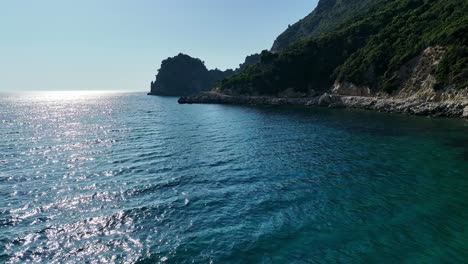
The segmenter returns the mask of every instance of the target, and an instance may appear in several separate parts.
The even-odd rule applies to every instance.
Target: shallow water
[[[357,111],[285,107],[249,107],[214,105],[178,105],[175,98],[152,97],[141,94],[97,93],[37,93],[33,94],[5,94],[0,96],[0,243],[0,262],[19,263],[27,261],[79,263],[83,262],[200,263],[357,263],[365,262],[392,263],[460,263],[468,261],[468,122],[460,120],[422,118]]]

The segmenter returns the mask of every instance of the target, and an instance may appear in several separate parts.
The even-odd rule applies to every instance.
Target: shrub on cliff
[[[245,69],[222,82],[221,90],[227,90],[238,93],[275,94],[290,88],[300,92],[311,90],[328,90],[336,79],[370,87],[375,91],[383,90],[390,93],[400,86],[396,81],[395,74],[401,66],[420,54],[428,47],[438,45],[450,47],[435,75],[441,87],[452,86],[465,88],[467,83],[467,55],[466,50],[468,35],[468,2],[464,0],[397,0],[378,3],[370,9],[349,19],[335,30],[310,39],[302,40],[288,47],[278,54],[262,52],[260,62]]]

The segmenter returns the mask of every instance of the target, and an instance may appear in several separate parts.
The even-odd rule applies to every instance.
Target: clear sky
[[[204,60],[208,68],[236,68],[246,56],[270,48],[275,38],[291,24],[310,13],[317,4],[317,0],[102,0],[0,0],[0,91],[40,90],[127,90],[144,91],[149,90],[149,84],[159,68],[161,60],[182,52]]]

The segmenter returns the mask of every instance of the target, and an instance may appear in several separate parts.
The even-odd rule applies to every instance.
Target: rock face
[[[447,54],[447,47],[435,46],[426,49],[418,56],[402,66],[399,71],[395,73],[395,77],[400,88],[394,95],[397,98],[401,99],[422,101],[429,102],[438,102],[445,101],[455,103],[459,103],[468,100],[468,87],[464,89],[454,89],[450,87],[447,87],[443,89],[437,89],[437,80],[435,75],[441,62]]]
[[[439,46],[434,47],[429,47],[423,51],[421,55],[411,60],[400,68],[400,70],[395,75],[401,88],[397,92],[397,97],[400,98],[415,99],[427,101],[439,101],[442,91],[438,92],[434,90],[437,80],[434,74],[436,71],[439,64],[443,58],[446,52],[446,48]]]
[[[313,37],[325,32],[333,30],[348,18],[365,9],[371,8],[374,3],[381,2],[385,0],[320,0],[314,11],[307,16],[291,26],[288,27],[275,41],[271,49],[272,52],[278,52],[289,46],[291,44],[305,37]]]
[[[359,96],[369,96],[371,95],[371,91],[369,87],[360,87],[348,82],[335,82],[331,90],[333,94],[338,95]]]
[[[167,59],[162,62],[161,67],[156,77],[156,81],[151,82],[151,91],[149,94],[153,95],[176,96],[180,96],[194,94],[203,91],[211,90],[215,83],[233,74],[233,70],[221,71],[217,69],[213,70],[208,70],[204,64],[200,59],[193,58],[187,55],[180,53],[179,55]]]

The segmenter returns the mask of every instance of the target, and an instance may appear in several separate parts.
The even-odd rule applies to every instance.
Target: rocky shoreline
[[[195,95],[181,97],[178,101],[179,104],[224,104],[247,105],[288,105],[319,106],[333,108],[350,108],[371,110],[375,111],[393,113],[401,113],[421,116],[442,117],[457,117],[468,118],[468,100],[463,102],[453,102],[449,101],[435,102],[429,102],[413,100],[357,96],[332,95],[326,93],[321,96],[304,98],[284,98],[257,96],[233,96],[212,92],[206,92]]]

